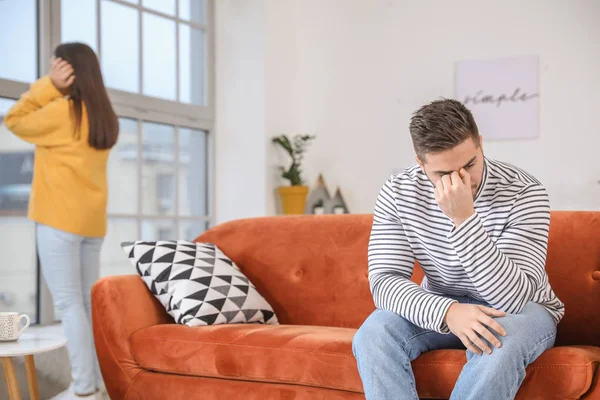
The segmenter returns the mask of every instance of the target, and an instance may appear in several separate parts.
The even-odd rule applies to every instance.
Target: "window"
[[[208,2],[201,0],[147,0],[126,2],[110,0],[62,0],[61,15],[61,41],[79,41],[87,43],[100,54],[107,86],[113,89],[181,103],[207,106],[208,57],[208,27],[206,18]]]
[[[99,55],[106,84],[120,121],[119,140],[109,159],[109,215],[108,232],[102,252],[102,276],[134,272],[120,249],[120,242],[139,238],[145,240],[178,239],[180,234],[194,239],[210,225],[209,146],[213,118],[210,90],[212,86],[211,19],[212,1],[196,0],[134,0],[128,1],[106,0],[52,0],[60,3],[60,35],[63,41],[82,41],[94,48]]]
[[[144,195],[142,206],[143,213],[147,215],[175,215],[174,188],[168,184],[174,184],[177,154],[175,144],[175,127],[170,125],[143,122],[142,127],[142,191]]]
[[[118,143],[111,153],[108,168],[109,190],[109,216],[108,233],[102,252],[102,276],[133,273],[133,269],[120,248],[120,243],[134,239],[153,240],[194,239],[209,227],[208,204],[208,131],[160,123],[149,122],[142,119],[120,118],[120,133]]]
[[[96,14],[97,0],[62,0],[61,7],[61,42],[72,42],[76,41],[84,43],[90,46],[96,52],[98,52],[97,39],[97,19]]]
[[[34,323],[37,319],[37,263],[35,237],[35,226],[27,217],[27,209],[32,176],[33,146],[17,138],[9,132],[3,122],[6,113],[19,97],[38,76],[38,5],[36,0],[2,0],[0,4],[0,54],[4,55],[0,65],[0,251],[3,256],[0,268],[0,312],[11,311],[27,313]]]
[[[156,240],[171,240],[174,236],[174,231],[171,226],[167,227],[159,228],[158,231],[157,235]]]
[[[26,82],[33,82],[37,77],[37,5],[36,0],[4,0],[0,2],[0,25],[1,29],[0,40],[0,54],[2,54],[2,62],[0,62],[0,78],[2,79]]]
[[[200,217],[208,214],[208,202],[209,198],[208,193],[208,170],[209,166],[208,159],[208,136],[207,132],[193,129],[181,128],[179,131],[179,166],[178,177],[179,211],[180,215],[188,217]],[[200,157],[197,155],[205,155]]]
[[[37,265],[34,223],[27,219],[27,209],[33,171],[33,147],[17,138],[9,132],[3,122],[5,114],[16,101],[12,99],[0,98],[0,250],[2,254],[2,263],[0,263],[0,312],[15,311],[28,314],[35,322],[37,311]]]
[[[87,43],[98,54],[111,100],[120,120],[120,139],[109,157],[108,172],[109,191],[108,208],[108,231],[101,253],[101,276],[135,272],[120,248],[121,242],[136,239],[193,239],[209,227],[211,222],[211,135],[214,117],[213,90],[213,14],[214,0],[0,0],[0,52],[11,55],[0,64],[0,248],[5,260],[0,268],[0,311],[13,310],[41,316],[42,322],[55,320],[47,291],[37,289],[37,259],[35,247],[35,225],[26,218],[34,147],[7,133],[1,122],[5,113],[31,82],[47,72],[52,51],[61,42],[77,41]]]
[[[101,62],[106,84],[110,88],[139,93],[140,67],[140,54],[139,49],[140,45],[139,22],[138,13],[136,9],[112,1],[102,0],[100,9],[102,17],[100,19],[100,42],[99,51],[101,58]]]
[[[175,178],[174,174],[170,173],[159,173],[156,177],[156,188],[157,208],[159,213],[163,214],[174,208],[175,188]]]

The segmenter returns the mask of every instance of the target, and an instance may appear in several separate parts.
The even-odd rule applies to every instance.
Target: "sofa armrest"
[[[95,284],[92,290],[92,316],[95,345],[100,366],[109,395],[114,400],[124,399],[129,388],[137,375],[142,369],[134,359],[130,349],[129,340],[130,335],[140,329],[160,324],[173,323],[172,319],[158,301],[150,292],[143,281],[136,275],[105,277]]]

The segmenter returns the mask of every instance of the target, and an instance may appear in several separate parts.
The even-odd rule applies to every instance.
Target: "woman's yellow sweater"
[[[106,234],[107,180],[107,165],[109,150],[97,150],[88,145],[89,128],[86,109],[83,107],[81,128],[78,134],[74,134],[75,121],[72,115],[70,102],[52,83],[47,75],[31,85],[30,90],[22,95],[20,99],[9,111],[4,121],[9,130],[24,140],[36,145],[33,182],[29,204],[29,218],[39,223],[64,231],[88,237],[102,237]]]

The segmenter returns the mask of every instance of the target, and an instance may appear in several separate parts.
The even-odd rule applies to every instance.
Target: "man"
[[[456,100],[438,100],[419,109],[411,119],[410,130],[418,164],[389,179],[382,188],[377,200],[369,246],[369,281],[377,310],[365,321],[353,340],[353,348],[367,399],[418,399],[410,362],[424,352],[439,349],[467,348],[467,361],[452,392],[451,400],[514,399],[525,374],[525,367],[554,344],[557,324],[564,314],[564,306],[551,289],[544,269],[550,219],[547,192],[534,177],[513,166],[485,158],[477,126],[470,111]],[[420,287],[410,280],[415,260],[421,264],[425,277]]]

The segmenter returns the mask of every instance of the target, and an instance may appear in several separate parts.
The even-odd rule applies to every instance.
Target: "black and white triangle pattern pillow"
[[[252,323],[278,324],[277,318],[272,308],[230,258],[225,255],[215,244],[201,243],[179,240],[150,242],[146,241],[126,242],[122,243],[122,247],[139,274],[150,290],[176,322],[190,326],[197,326],[223,324]]]

